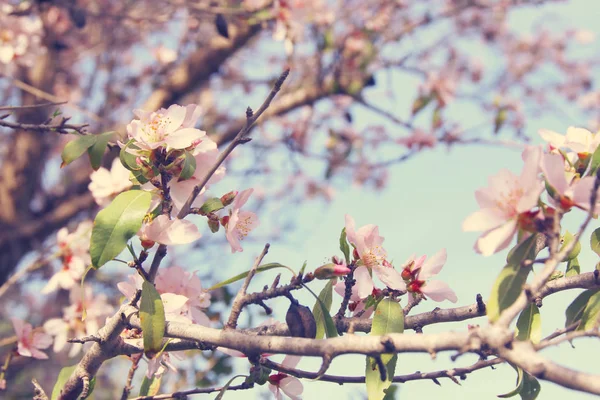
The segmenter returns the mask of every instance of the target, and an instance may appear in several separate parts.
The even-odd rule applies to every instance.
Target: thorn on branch
[[[436,385],[441,386],[441,384],[437,378],[432,378],[432,380]]]
[[[252,109],[248,106],[246,110],[246,115],[247,119],[251,119],[252,118],[254,113]]]

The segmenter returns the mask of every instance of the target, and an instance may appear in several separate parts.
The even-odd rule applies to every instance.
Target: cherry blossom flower
[[[562,156],[558,154],[544,154],[542,158],[542,169],[545,177],[549,185],[554,189],[555,193],[550,197],[552,202],[566,211],[570,210],[574,206],[585,210],[589,210],[592,191],[594,186],[594,177],[587,177],[580,179],[577,177],[573,177],[569,171],[565,171],[565,162]]]
[[[463,231],[484,231],[475,244],[475,250],[486,257],[507,247],[518,229],[528,226],[530,210],[537,206],[538,200],[543,190],[543,184],[538,175],[541,152],[539,148],[529,147],[523,153],[524,167],[519,177],[508,170],[502,170],[496,175],[489,179],[489,187],[476,191],[475,196],[481,208],[466,218],[463,224]]]
[[[110,202],[114,196],[130,188],[132,184],[129,178],[131,172],[124,167],[118,158],[113,161],[110,171],[107,169],[102,167],[95,171],[90,176],[90,183],[88,187],[91,192],[94,199],[98,205],[103,207],[110,203]]]
[[[414,255],[409,258],[403,267],[402,276],[407,282],[407,290],[412,293],[419,293],[435,301],[440,302],[444,300],[448,300],[454,303],[458,300],[454,291],[444,282],[435,280],[429,281],[429,278],[439,273],[443,267],[447,259],[446,249],[442,249],[430,258],[426,260],[426,255],[416,259]]]
[[[360,313],[360,318],[369,318],[374,311],[374,307],[370,307],[365,310],[366,298],[361,298],[358,293],[358,286],[355,284],[352,288],[352,290],[348,307],[349,311],[355,316]],[[334,289],[336,293],[343,297],[345,296],[345,291],[346,287],[344,281],[340,281],[335,284]],[[375,293],[377,289],[374,289],[371,294]]]
[[[379,235],[378,227],[372,224],[366,225],[356,230],[354,218],[346,214],[345,219],[345,224],[347,239],[355,248],[355,255],[358,260],[357,267],[354,271],[354,276],[359,298],[364,299],[372,293],[374,286],[370,271],[371,269],[384,284],[393,289],[399,289],[404,287],[404,283],[399,272],[394,269],[386,260],[387,254],[381,245],[385,239]]]
[[[42,290],[42,294],[48,294],[60,288],[68,290],[72,288],[78,284],[85,271],[87,265],[91,263],[89,252],[92,225],[92,221],[82,221],[73,233],[69,233],[67,228],[60,229],[57,234],[57,242],[63,263],[61,269],[55,274],[51,278],[47,284]]]
[[[196,225],[189,221],[176,218],[171,220],[166,214],[161,214],[149,223],[144,223],[138,234],[143,242],[155,242],[166,245],[174,245],[187,244],[199,239],[201,235]]]
[[[539,132],[540,136],[548,143],[551,151],[566,148],[576,153],[580,158],[584,158],[594,153],[594,152],[600,143],[600,134],[595,134],[583,128],[569,127],[565,136],[551,130],[541,129]]]
[[[246,189],[238,194],[233,203],[229,217],[227,217],[226,232],[226,237],[231,247],[232,253],[244,251],[239,242],[242,240],[254,229],[259,225],[258,217],[255,213],[248,211],[242,211],[241,209],[248,200],[254,189]]]
[[[283,398],[282,392],[293,400],[300,400],[303,392],[303,387],[302,382],[297,378],[280,372],[269,376],[268,381],[269,385],[269,389],[274,395],[276,400],[282,400]],[[290,368],[295,368],[301,357],[288,355],[284,359],[281,365]]]
[[[114,312],[113,307],[107,303],[106,295],[102,294],[95,296],[92,295],[91,287],[87,286],[84,288],[84,297],[79,286],[75,286],[70,293],[70,306],[63,308],[63,318],[56,318],[46,321],[43,326],[45,332],[54,337],[54,344],[53,348],[54,352],[59,352],[68,344],[67,339],[73,337],[81,337],[96,334],[106,318]],[[69,353],[69,357],[73,357],[77,355],[84,346],[80,343],[72,343]],[[84,306],[86,311],[86,320],[82,321]]]
[[[193,322],[201,325],[210,326],[210,319],[202,310],[207,308],[210,304],[211,295],[207,290],[203,288],[200,280],[196,274],[189,272],[178,266],[160,269],[155,280],[156,288],[162,299],[165,306],[166,319],[171,320],[176,320],[180,322],[189,323]],[[128,276],[127,280],[122,282],[117,283],[117,287],[121,293],[130,299],[134,298],[137,290],[141,290],[143,279],[139,274],[135,273]]]
[[[201,112],[201,107],[192,104],[185,107],[178,105],[173,105],[166,109],[161,109],[155,112],[149,112],[142,110],[135,110],[134,113],[139,119],[134,119],[127,127],[128,138],[135,139],[137,146],[144,150],[153,150],[159,147],[166,147],[167,150],[174,149],[185,149],[201,141],[205,137],[206,132],[193,128]]]
[[[27,66],[31,66],[37,56],[45,51],[41,43],[41,38],[43,34],[43,25],[41,19],[36,16],[24,16],[10,15],[13,9],[11,5],[3,4],[0,9],[0,64],[7,64],[14,62]]]
[[[31,324],[25,322],[17,318],[11,318],[12,322],[18,341],[17,350],[18,354],[27,357],[31,357],[39,359],[47,359],[48,357],[46,353],[39,351],[49,347],[52,343],[52,337],[46,333],[40,332],[34,332]]]

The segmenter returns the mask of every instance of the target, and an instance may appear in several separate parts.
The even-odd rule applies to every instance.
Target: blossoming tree
[[[575,391],[600,395],[600,376],[543,354],[542,350],[583,338],[598,338],[600,270],[579,264],[583,249],[600,254],[600,228],[595,227],[600,201],[600,127],[594,119],[566,129],[565,134],[546,129],[530,133],[526,117],[556,112],[550,96],[594,112],[599,102],[591,69],[596,60],[575,53],[593,40],[593,33],[579,29],[523,35],[508,20],[523,10],[543,14],[553,1],[299,1],[228,1],[146,0],[135,2],[104,0],[4,1],[0,6],[0,84],[3,90],[0,186],[0,295],[2,299],[0,394],[48,399],[105,398],[166,399],[213,393],[218,398],[264,386],[277,399],[298,399],[313,381],[362,385],[369,399],[394,398],[398,385],[420,380],[463,380],[495,365],[508,364],[516,371],[517,386],[501,397],[537,398],[546,380]],[[390,165],[402,163],[430,148],[473,144],[518,146],[523,158],[519,175],[507,168],[490,177],[488,186],[474,193],[480,208],[465,216],[461,229],[481,233],[473,248],[482,259],[510,248],[490,287],[473,289],[475,303],[459,298],[446,271],[457,263],[445,248],[397,262],[396,244],[385,241],[376,222],[365,215],[344,215],[327,261],[294,267],[285,260],[269,260],[269,242],[242,272],[232,267],[268,215],[281,224],[317,196],[331,201],[336,183],[350,178],[364,190],[385,190]],[[479,357],[473,364],[406,374],[398,372],[408,352],[424,357],[450,352],[453,362],[466,353]],[[540,309],[547,296],[580,289],[560,310],[566,322],[543,338]],[[332,364],[351,353],[365,360],[361,376],[336,373]],[[257,315],[249,305],[285,318],[247,324],[240,317]],[[395,94],[390,76],[412,84],[413,90]],[[469,321],[456,330],[428,331],[430,325]],[[176,256],[182,247],[194,268],[183,268]],[[471,50],[477,45],[496,54],[493,62]],[[187,360],[194,375],[193,382],[178,372]],[[300,368],[305,357],[319,360],[317,369]],[[434,302],[444,307],[417,313],[414,308]],[[252,180],[257,173],[271,180],[263,189]],[[480,112],[467,122],[460,107]],[[395,97],[404,97],[404,106],[388,107]],[[256,280],[266,276],[269,284],[257,291]],[[216,254],[196,263],[193,254]],[[231,359],[245,360],[233,371]],[[545,76],[549,67],[560,81]],[[575,234],[565,228],[575,222]]]

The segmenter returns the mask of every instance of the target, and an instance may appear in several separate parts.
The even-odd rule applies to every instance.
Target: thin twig
[[[27,109],[40,108],[52,106],[57,106],[67,104],[69,103],[66,101],[62,101],[60,102],[50,102],[38,104],[31,105],[11,106],[0,106],[0,111],[15,111]]]
[[[241,288],[238,292],[235,298],[233,303],[231,312],[226,327],[231,329],[235,329],[237,325],[237,321],[241,312],[243,307],[244,301],[248,287],[256,272],[257,267],[260,265],[263,259],[266,255],[270,247],[270,243],[266,243],[260,255],[256,259],[245,280]]]
[[[126,381],[121,398],[121,400],[127,400],[132,389],[132,381],[142,356],[141,354],[137,355],[133,355],[131,358],[132,360],[132,364],[129,370]]]

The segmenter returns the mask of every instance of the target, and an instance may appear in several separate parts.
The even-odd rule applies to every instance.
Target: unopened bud
[[[218,232],[220,227],[219,220],[209,219],[208,218],[207,223],[212,233],[214,233]]]
[[[227,206],[233,203],[234,200],[238,193],[238,191],[231,191],[222,196],[220,199],[223,205],[223,206]]]
[[[350,273],[352,271],[344,264],[340,264],[330,263],[322,266],[318,268],[314,271],[314,275],[316,278],[321,280],[330,279],[334,277],[344,276]]]
[[[402,279],[406,280],[410,280],[412,275],[410,269],[406,268],[402,271],[401,275]]]
[[[339,258],[340,257],[335,256],[332,257],[332,261],[334,264],[341,265],[345,263]]]
[[[144,239],[142,239],[141,242],[141,244],[144,249],[148,249],[152,248],[155,244],[155,241]]]
[[[226,227],[229,221],[230,217],[229,216],[225,216],[221,218],[221,225],[224,227]]]
[[[354,248],[353,253],[353,257],[355,260],[359,260],[360,258],[360,257],[356,248]]]

